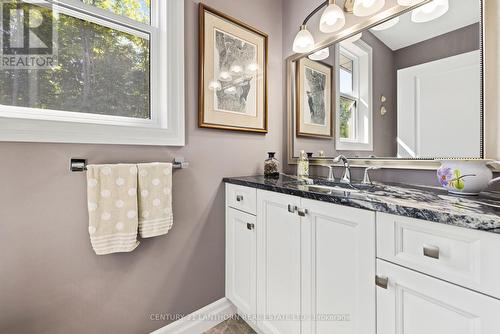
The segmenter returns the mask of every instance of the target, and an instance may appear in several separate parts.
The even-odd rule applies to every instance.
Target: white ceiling
[[[448,12],[436,20],[424,23],[413,23],[411,20],[411,12],[406,13],[400,17],[400,22],[396,25],[386,30],[380,31],[369,30],[392,50],[397,50],[432,38],[458,29],[480,21],[480,11],[479,0],[449,0],[449,4],[450,8]]]

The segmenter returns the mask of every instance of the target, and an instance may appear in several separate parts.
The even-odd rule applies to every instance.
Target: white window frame
[[[373,151],[373,103],[372,84],[373,70],[372,49],[368,44],[361,40],[353,42],[342,42],[336,45],[335,64],[339,64],[340,52],[353,61],[353,95],[340,93],[340,65],[335,66],[336,70],[336,106],[337,110],[336,115],[336,150],[340,151],[344,150],[355,151]],[[344,97],[356,101],[356,114],[354,117],[355,139],[340,138],[340,97]]]
[[[64,111],[0,105],[0,141],[52,142],[113,144],[185,146],[184,55],[184,0],[151,0],[151,24],[146,24],[90,5],[86,5],[77,0],[51,0],[55,12],[68,15],[150,40],[150,112],[151,118],[147,119]]]

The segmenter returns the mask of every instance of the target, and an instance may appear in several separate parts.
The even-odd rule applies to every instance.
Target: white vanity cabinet
[[[265,334],[319,334],[328,333],[351,334],[374,334],[376,329],[375,320],[375,231],[375,213],[328,203],[324,203],[269,191],[257,190],[256,209],[256,284],[252,283],[255,272],[248,273],[254,254],[248,254],[254,241],[249,239],[245,224],[236,222],[248,218],[242,213],[236,213],[229,206],[226,221],[226,282],[227,296],[237,307],[240,313],[251,314],[254,309],[247,292],[256,289],[257,329]],[[241,242],[235,242],[235,238],[241,238]],[[229,194],[236,193],[233,188]],[[244,263],[238,265],[238,259]]]
[[[240,314],[250,316],[247,320],[260,334],[500,334],[500,235],[411,218],[349,207],[268,191],[228,184],[226,190],[226,296],[237,307]]]
[[[499,296],[500,269],[500,237],[495,234],[382,213],[377,213],[377,280],[379,286],[377,290],[377,334],[500,334],[500,300],[495,298]]]
[[[377,333],[384,334],[500,334],[500,301],[496,299],[461,287],[382,260],[377,260],[377,269],[378,277],[387,278],[387,288],[378,287],[377,296]]]
[[[257,244],[256,229],[256,221],[255,212],[252,212],[253,205],[248,203],[255,203],[256,197],[256,190],[251,188],[239,187],[228,183],[226,186],[226,295],[237,308],[240,314],[247,316],[250,321],[256,316],[256,282],[257,276],[256,263],[256,248]],[[247,212],[240,210],[246,208]]]

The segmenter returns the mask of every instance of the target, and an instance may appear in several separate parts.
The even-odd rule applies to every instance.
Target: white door
[[[300,199],[296,197],[277,193],[258,190],[257,195],[257,223],[258,243],[257,250],[258,262],[257,273],[258,277],[257,284],[257,298],[258,326],[265,334],[300,334],[300,316],[301,312],[300,303],[300,254],[301,250],[300,239],[300,219],[293,207],[300,206]]]
[[[383,334],[500,334],[500,300],[495,299],[487,296],[452,284],[381,260],[377,260],[377,273],[379,278],[387,278],[387,288],[377,287],[377,332]]]
[[[237,307],[239,312],[251,316],[256,315],[256,232],[255,228],[256,220],[255,216],[227,207],[226,212],[226,295],[231,302]]]
[[[302,328],[302,334],[324,334],[328,333],[343,334],[374,334],[376,329],[375,318],[376,303],[375,298],[376,291],[375,284],[375,248],[375,212],[356,209],[322,202],[303,199],[301,206],[309,211],[302,220],[302,311],[307,321],[303,321]]]
[[[480,103],[480,56],[479,51],[471,52],[399,70],[397,74],[397,87],[398,157],[449,157],[451,152],[459,152],[461,157],[480,157],[479,141],[480,137],[481,125],[479,116],[481,108]]]

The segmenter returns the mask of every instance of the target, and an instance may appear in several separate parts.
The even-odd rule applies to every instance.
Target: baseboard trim
[[[224,297],[180,319],[151,333],[152,334],[200,334],[219,324],[229,317],[236,314],[236,309],[232,303],[228,299]]]

